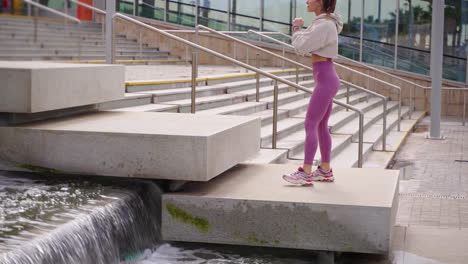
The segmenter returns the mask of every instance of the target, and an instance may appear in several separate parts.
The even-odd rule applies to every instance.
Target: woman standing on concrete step
[[[296,52],[302,55],[312,54],[313,74],[316,86],[310,99],[305,121],[306,138],[305,143],[305,154],[303,167],[298,168],[298,170],[288,175],[283,175],[283,179],[291,183],[306,186],[313,186],[313,181],[321,181],[334,182],[333,172],[330,166],[331,152],[332,142],[328,127],[328,120],[332,111],[333,99],[339,88],[340,82],[332,60],[338,56],[338,35],[342,29],[342,24],[340,16],[334,13],[336,4],[336,0],[307,0],[307,12],[314,12],[316,16],[311,25],[303,32],[300,31],[304,24],[303,18],[295,18],[292,23],[293,29],[292,43],[295,48]],[[321,163],[316,170],[312,172],[312,166],[318,145],[320,146],[321,158]]]

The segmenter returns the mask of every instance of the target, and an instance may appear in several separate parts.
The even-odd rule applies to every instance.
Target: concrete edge
[[[413,123],[409,128],[404,134],[397,146],[395,151],[393,151],[393,153],[389,161],[390,162],[393,160],[400,147],[406,139],[410,133],[410,132],[419,121],[428,114],[428,111],[426,110],[418,116],[414,121]],[[388,163],[386,167],[388,167],[389,164]]]

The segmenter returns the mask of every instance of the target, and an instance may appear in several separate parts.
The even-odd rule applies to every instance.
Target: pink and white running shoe
[[[304,172],[305,171],[301,168],[303,167],[299,167],[297,171],[292,173],[288,175],[283,175],[283,179],[288,182],[293,184],[305,186],[313,186],[313,180],[311,176]]]
[[[310,174],[313,180],[314,181],[333,182],[334,182],[333,170],[331,168],[328,172],[324,172],[319,165],[318,168]]]

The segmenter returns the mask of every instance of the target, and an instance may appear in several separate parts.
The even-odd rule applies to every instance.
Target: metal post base
[[[425,137],[425,139],[434,140],[445,140],[448,139],[444,136],[436,137],[431,137],[430,134],[427,134]]]

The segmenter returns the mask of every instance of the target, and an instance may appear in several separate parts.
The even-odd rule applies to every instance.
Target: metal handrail
[[[117,13],[115,13],[112,18],[113,23],[117,17],[118,18],[128,21],[145,28],[163,35],[167,37],[183,43],[195,49],[200,50],[212,55],[223,59],[240,66],[272,79],[275,80],[274,91],[274,102],[273,119],[277,118],[278,114],[278,87],[277,83],[280,82],[305,92],[312,93],[309,89],[267,72],[261,70],[257,68],[236,60],[224,55],[179,37],[156,28],[124,15]],[[363,160],[363,132],[364,114],[362,110],[336,100],[332,100],[337,104],[348,109],[351,109],[359,114],[359,132],[358,155],[358,167],[362,168]],[[273,122],[272,148],[276,148],[277,135],[277,119],[276,122]],[[115,63],[115,41],[113,38],[112,43],[112,62]],[[195,63],[192,62],[192,67],[197,67],[197,61],[195,58]],[[196,77],[194,73],[192,76],[192,83],[196,83],[193,79]],[[194,95],[192,97],[192,105],[195,105]],[[192,94],[195,93],[195,88],[192,84]],[[112,35],[115,36],[115,27],[113,27]],[[196,69],[192,68],[192,74],[196,71]]]
[[[24,2],[35,6],[39,8],[50,12],[68,19],[76,22],[80,24],[81,22],[80,20],[74,17],[64,13],[36,2],[29,0],[24,0]]]
[[[431,90],[433,88],[430,86],[424,86],[393,74],[384,71],[376,67],[371,66],[367,64],[339,55],[339,58],[344,59],[356,64],[377,72],[381,73],[385,75],[414,86],[421,89],[427,89]],[[443,90],[464,91],[463,116],[462,126],[466,125],[466,111],[467,102],[468,88],[461,88],[445,87],[440,88]],[[410,113],[409,117],[411,118],[412,113],[415,107],[414,100],[414,87],[410,87]],[[257,33],[262,34],[265,38],[275,42],[282,45],[290,45],[279,40],[264,35],[266,32],[256,32],[252,30],[248,30],[255,34]],[[270,32],[267,34],[276,35],[280,35],[285,37],[291,39],[291,36],[285,34],[280,32]]]
[[[208,28],[204,26],[198,25],[197,28],[202,28],[213,33],[226,37],[247,46],[258,50],[266,53],[282,60],[287,61],[294,64],[294,65],[302,67],[307,69],[312,70],[312,68],[297,62],[276,54],[256,46],[252,44],[226,35],[220,32]],[[386,125],[387,113],[386,109],[387,105],[387,98],[384,96],[374,92],[368,90],[364,88],[346,81],[340,79],[340,82],[346,85],[354,87],[357,89],[369,94],[374,95],[383,99],[384,101],[384,110],[383,115],[384,123],[382,136],[383,138],[383,150],[385,150],[386,138]],[[259,91],[259,85],[257,80],[257,96]],[[349,97],[349,92],[348,95]]]
[[[198,25],[197,24],[196,29],[197,31],[200,27],[201,28],[215,34],[217,34],[232,40],[240,43],[247,46],[263,52],[280,59],[286,61],[287,61],[297,66],[304,67],[302,68],[312,69],[308,66],[304,65],[297,62],[281,56],[269,51],[256,46],[248,42],[240,40],[217,31],[202,25]],[[360,135],[362,131],[362,134],[360,137],[359,144],[362,144],[363,140],[363,120],[362,123],[360,121],[360,129],[359,127]],[[257,97],[258,99],[259,89],[259,85],[257,81],[257,90],[256,88]],[[361,159],[360,166],[361,168],[362,166],[362,161]],[[277,120],[274,120],[274,126],[276,121]],[[334,100],[335,103],[339,101]],[[198,36],[196,36],[196,39],[198,39]],[[362,88],[366,91],[368,91],[366,89]],[[306,91],[309,92],[310,94],[310,91]],[[384,135],[385,137],[385,132]]]
[[[397,127],[398,125],[398,131],[401,131],[401,116],[402,94],[401,89],[400,87],[385,81],[376,78],[367,74],[365,74],[353,69],[338,63],[334,62],[337,66],[357,74],[363,76],[391,87],[397,89],[399,93],[398,115],[399,117],[397,123],[398,121]],[[254,34],[262,36],[267,39],[284,46],[294,49],[294,46],[273,38],[269,36],[263,35],[264,34],[253,30],[249,30],[248,32]],[[287,37],[292,38],[291,37],[283,33],[277,32],[273,32]],[[309,69],[313,69],[309,67],[302,64],[301,63],[302,67]]]
[[[368,90],[355,84],[342,80],[341,81],[341,82],[349,87],[349,86],[353,87],[358,90],[360,90],[373,95],[382,99],[383,103],[383,117],[382,144],[382,151],[386,151],[386,142],[387,134],[386,136],[387,122],[387,109],[388,97],[385,96],[375,92],[371,91]],[[349,101],[349,90],[348,88],[347,97]]]
[[[463,111],[462,126],[465,126],[466,124],[466,115],[468,96],[468,88],[464,88],[446,87],[441,87],[442,91],[461,91],[464,93],[463,100]],[[425,87],[422,89],[431,90],[432,90],[432,87]]]

